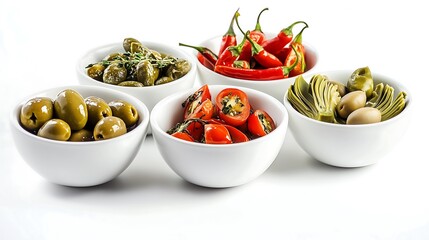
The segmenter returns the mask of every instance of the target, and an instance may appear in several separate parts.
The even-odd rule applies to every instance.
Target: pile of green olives
[[[134,105],[122,100],[115,100],[108,103],[99,97],[91,96],[84,98],[76,91],[71,89],[66,89],[57,94],[56,98],[52,99],[47,97],[36,97],[27,101],[21,108],[19,119],[22,127],[28,131],[38,136],[54,140],[79,142],[86,141],[95,141],[113,138],[124,134],[136,127],[140,116]]]
[[[191,67],[190,63],[184,59],[179,59],[156,51],[145,46],[139,41],[133,38],[126,38],[122,41],[125,52],[121,53],[117,52],[112,53],[105,57],[102,61],[90,64],[86,67],[88,76],[96,80],[109,84],[122,86],[137,87],[151,86],[164,84],[173,81],[182,77],[190,71]]]
[[[380,122],[391,118],[397,115],[405,108],[406,102],[406,92],[401,92],[394,98],[394,88],[383,83],[374,84],[373,78],[369,67],[363,67],[355,70],[348,79],[346,84],[331,80],[327,76],[319,75],[314,75],[308,84],[301,76],[296,79],[294,84],[290,87],[287,94],[287,98],[291,104],[297,111],[306,116],[318,120],[332,123],[349,124],[367,124]]]

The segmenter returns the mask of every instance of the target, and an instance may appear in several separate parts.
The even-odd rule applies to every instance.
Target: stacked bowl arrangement
[[[134,160],[148,133],[154,138],[155,144],[168,166],[178,175],[188,182],[201,186],[213,188],[235,187],[250,182],[265,172],[277,157],[284,143],[286,134],[289,129],[300,147],[313,158],[329,165],[340,167],[360,167],[372,164],[386,156],[406,130],[410,120],[412,99],[408,90],[397,79],[372,71],[367,67],[354,67],[350,69],[325,71],[318,70],[319,55],[316,49],[302,39],[309,24],[303,21],[295,21],[276,33],[262,33],[260,18],[266,8],[259,13],[253,30],[243,30],[240,25],[238,9],[233,15],[225,35],[211,37],[197,44],[180,43],[176,46],[127,38],[120,42],[94,48],[83,55],[76,65],[77,75],[80,86],[65,86],[36,93],[18,102],[10,117],[16,146],[25,161],[38,173],[49,181],[61,185],[81,187],[99,185],[118,177]],[[127,109],[127,114],[120,113],[119,109]]]

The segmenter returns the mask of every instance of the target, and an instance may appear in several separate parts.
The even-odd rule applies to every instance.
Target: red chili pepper
[[[247,32],[245,35],[247,39],[251,44],[252,48],[251,54],[259,64],[266,68],[271,68],[281,66],[284,64],[275,56],[267,51],[260,45],[248,37]]]
[[[235,46],[230,46],[225,49],[219,57],[217,62],[216,62],[215,66],[218,65],[233,66],[233,63],[237,60],[238,60],[242,52],[244,43],[246,39],[243,39],[241,43],[239,45]]]
[[[209,48],[201,46],[194,46],[182,43],[179,43],[179,46],[183,46],[192,48],[196,50],[206,59],[211,63],[214,65],[215,65],[218,59],[218,56],[212,51]]]
[[[287,78],[291,70],[297,65],[298,61],[294,61],[296,62],[291,66],[281,66],[272,68],[260,69],[247,69],[235,68],[231,66],[221,66],[219,65],[215,66],[215,71],[223,75],[230,77],[242,79],[257,80],[271,80]],[[295,46],[292,46],[293,51],[296,52]]]
[[[214,66],[216,65],[211,62],[206,58],[199,52],[198,51],[197,57],[198,61],[203,65],[209,69],[212,70],[214,70]]]
[[[229,27],[226,33],[223,35],[219,51],[219,55],[221,55],[226,48],[230,46],[234,46],[238,44],[237,43],[236,35],[233,28],[233,24],[235,19],[239,13],[238,12],[238,8],[237,10],[234,14],[232,19],[231,20]]]
[[[303,31],[309,26],[305,26],[299,33],[299,34],[295,36],[294,40],[291,42],[290,46],[297,50],[295,51],[291,51],[287,57],[284,65],[287,66],[295,65],[295,66],[290,72],[290,76],[295,76],[304,73],[306,69],[305,50],[305,49],[302,43],[302,35]]]
[[[262,32],[259,20],[262,13],[263,12],[269,8],[265,8],[259,13],[256,24],[255,29],[251,31],[249,35],[251,39],[259,44],[261,44],[265,39],[265,34]],[[252,56],[252,47],[250,42],[246,41],[246,42],[243,47],[242,53],[239,59],[244,60],[250,62],[250,60]],[[238,23],[238,15],[236,18],[237,25],[241,32],[244,34],[244,32],[241,28]]]
[[[259,44],[263,43],[265,40],[265,35],[262,30],[260,23],[260,17],[262,13],[263,12],[267,10],[268,10],[268,8],[264,8],[259,14],[257,18],[256,24],[254,30],[253,29],[250,33],[251,39],[252,39]]]
[[[244,68],[249,69],[250,67],[250,63],[246,61],[242,60],[236,60],[238,61],[234,61],[233,66],[233,67],[240,68]]]
[[[280,51],[275,54],[274,54],[280,61],[284,63],[286,59],[286,58],[289,54],[291,52],[291,48],[288,46],[285,47],[280,50]]]
[[[265,50],[273,54],[276,54],[283,49],[286,45],[292,41],[293,35],[293,27],[297,24],[302,23],[306,26],[308,27],[307,23],[303,21],[298,21],[293,23],[288,27],[283,29],[278,33],[276,37],[270,39],[263,42],[261,45]]]

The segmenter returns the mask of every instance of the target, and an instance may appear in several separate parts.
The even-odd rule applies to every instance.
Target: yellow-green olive
[[[367,98],[370,98],[372,94],[374,86],[372,75],[370,69],[367,67],[362,67],[364,68],[359,68],[357,69],[353,72],[348,80],[347,85],[348,90],[351,91],[361,90],[365,92]]]
[[[71,130],[69,125],[64,121],[60,119],[52,119],[44,123],[40,129],[39,129],[37,134],[38,136],[54,140],[66,141],[70,138],[71,134]]]
[[[136,81],[130,80],[128,81],[124,81],[118,84],[118,86],[134,87],[144,87],[144,84],[140,82]]]
[[[120,63],[115,62],[111,64],[104,70],[103,78],[103,82],[110,84],[116,85],[126,80],[127,76],[127,71],[125,67]]]
[[[349,114],[357,109],[364,107],[366,103],[366,96],[365,92],[359,90],[357,91],[350,92],[343,96],[338,104],[337,103],[336,109],[339,116],[345,119],[349,116]]]
[[[159,85],[171,82],[174,80],[172,77],[162,76],[164,77],[161,77],[155,81],[155,85]]]
[[[81,130],[74,131],[72,132],[70,137],[68,140],[68,141],[81,142],[88,141],[92,141],[94,140],[93,136],[93,132],[89,130],[85,129],[81,129]]]
[[[109,116],[100,120],[95,126],[93,132],[94,139],[97,141],[100,140],[110,139],[124,134],[128,131],[125,124],[123,120],[117,117],[113,116]]]
[[[26,129],[30,131],[37,131],[42,125],[53,117],[54,110],[53,103],[51,99],[46,97],[37,97],[27,101],[21,108],[20,115],[20,122],[22,126]]]
[[[136,67],[136,72],[137,80],[142,83],[146,86],[153,86],[156,79],[158,78],[159,74],[159,69],[151,64],[149,60],[143,60],[138,63]]]
[[[377,123],[381,121],[381,112],[376,108],[368,107],[364,107],[358,109],[354,111],[349,115],[347,119],[346,124],[364,124]]]
[[[123,41],[123,47],[126,52],[131,52],[131,43],[136,42],[136,43],[140,43],[137,39],[133,38],[125,38]]]
[[[101,64],[98,63],[93,65],[87,69],[87,75],[92,78],[99,81],[102,81],[103,77],[104,69],[105,71],[105,66]]]
[[[144,51],[144,49],[143,45],[139,42],[131,42],[130,45],[130,52],[133,53],[139,53]]]
[[[103,60],[108,61],[112,61],[117,59],[121,59],[119,58],[123,55],[122,54],[118,52],[113,52],[115,53],[112,53],[106,56]]]
[[[96,123],[103,118],[108,116],[112,116],[112,112],[110,107],[109,106],[102,98],[94,96],[90,96],[86,98],[85,99],[85,103],[87,107],[88,111],[88,121],[86,126],[91,127],[95,126]]]
[[[166,72],[166,76],[173,78],[175,80],[185,75],[190,71],[191,67],[190,63],[186,60],[182,59],[180,59],[174,64],[169,66]]]
[[[342,97],[347,94],[347,89],[345,85],[339,82],[333,80],[329,80],[329,82],[334,84],[337,85],[337,90],[339,93],[341,97]]]
[[[70,89],[66,89],[59,93],[56,98],[54,102],[54,107],[56,115],[61,119],[67,122],[72,130],[79,130],[83,128],[86,124],[88,120],[88,111],[87,107],[83,98],[79,93],[75,91]]]
[[[130,127],[136,124],[139,118],[139,114],[136,108],[131,104],[124,100],[116,100],[109,102],[109,105],[112,110],[112,115],[121,118],[125,123],[127,127]]]

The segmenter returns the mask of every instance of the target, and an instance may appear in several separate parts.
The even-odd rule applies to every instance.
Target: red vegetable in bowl
[[[291,76],[295,76],[304,73],[306,68],[305,53],[305,49],[302,43],[302,35],[303,31],[309,26],[305,26],[295,37],[291,44],[291,46],[295,48],[297,50],[289,52],[289,54],[286,58],[285,62],[285,66],[290,66],[295,65],[295,67],[291,70],[290,75]]]
[[[213,105],[210,98],[211,94],[207,85],[205,85],[188,97],[182,105],[185,109],[184,119],[166,132],[177,138],[188,141],[210,144],[226,144],[246,142],[264,135],[258,131],[264,131],[265,135],[270,132],[276,127],[274,122],[270,116],[264,110],[256,110],[255,113],[250,114],[252,110],[247,94],[241,90],[236,88],[226,88],[219,92],[215,99],[216,105]],[[193,109],[190,114],[186,115],[188,109]],[[260,118],[260,114],[264,114],[264,118]],[[256,121],[251,119],[257,116]],[[206,99],[201,103],[202,98]],[[190,107],[191,106],[196,106],[196,108]]]
[[[219,110],[219,117],[228,124],[234,126],[238,126],[243,124],[247,119],[250,114],[250,106],[247,95],[242,91],[238,89],[234,88],[226,88],[219,93],[216,98],[216,105]]]
[[[252,134],[260,137],[266,135],[275,129],[275,124],[272,118],[265,111],[261,110],[256,110],[249,116],[248,121],[248,129]]]
[[[232,18],[228,29],[226,33],[222,36],[222,39],[218,55],[221,55],[225,49],[229,47],[229,46],[233,46],[237,45],[237,41],[235,32],[234,31],[233,24],[235,19],[239,13],[238,14],[238,9],[237,9]]]

